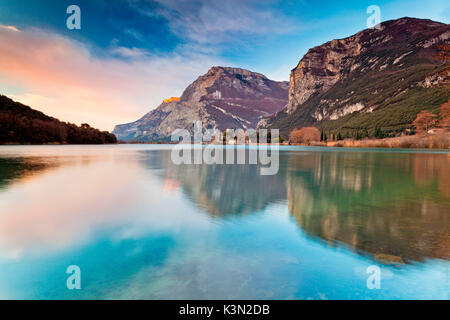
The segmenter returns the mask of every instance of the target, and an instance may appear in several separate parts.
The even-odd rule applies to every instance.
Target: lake
[[[441,151],[353,149],[308,147],[279,147],[279,173],[269,176],[260,175],[258,165],[175,165],[171,160],[171,145],[104,145],[100,146],[0,146],[0,299],[448,299],[450,288],[450,153]],[[81,274],[81,290],[68,290],[66,283],[69,276],[66,271],[70,265],[80,266]],[[379,281],[375,288],[368,285],[374,265]]]

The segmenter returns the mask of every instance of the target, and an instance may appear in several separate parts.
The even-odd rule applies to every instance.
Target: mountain
[[[162,104],[135,122],[116,126],[113,132],[121,140],[155,141],[169,139],[173,130],[178,129],[190,128],[195,120],[203,121],[204,128],[216,128],[220,130],[243,128],[241,129],[255,128],[259,120],[283,109],[288,101],[288,82],[279,82],[271,80],[261,74],[238,68],[222,67],[212,67],[206,74],[200,77],[187,87],[180,98],[172,98],[164,100]]]
[[[5,96],[0,95],[0,144],[42,144],[51,143],[84,144],[94,144],[117,143],[116,137],[112,134],[107,132],[102,132],[96,129],[92,128],[87,124],[83,124],[79,127],[73,124],[62,122],[57,119],[48,116],[41,112],[14,101]]]
[[[419,112],[425,109],[437,113],[441,105],[450,99],[448,65],[437,58],[441,45],[449,44],[450,32],[450,25],[428,20],[409,18],[400,19],[384,22],[379,29],[367,29],[345,39],[333,40],[317,47],[310,49],[291,72],[288,105],[280,112],[259,122],[258,127],[279,128],[282,136],[287,137],[293,129],[314,125],[330,133],[340,132],[343,136],[363,131],[373,135],[376,129],[381,130],[384,134],[393,136],[412,128],[412,123]]]

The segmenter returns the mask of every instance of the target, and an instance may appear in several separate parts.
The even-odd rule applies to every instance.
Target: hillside
[[[180,98],[170,98],[135,122],[116,126],[113,132],[120,140],[156,141],[169,139],[173,130],[178,129],[190,128],[195,121],[199,120],[203,122],[204,128],[216,128],[220,130],[231,129],[242,129],[255,128],[259,120],[283,109],[288,101],[288,83],[273,81],[261,74],[238,68],[222,67],[213,67],[205,74],[188,86]]]
[[[450,25],[427,20],[407,18],[383,22],[380,30],[374,29],[365,30],[345,39],[333,40],[320,46],[310,49],[291,73],[288,105],[284,110],[259,122],[258,127],[279,128],[282,136],[287,137],[293,129],[313,125],[318,127],[329,133],[339,133],[343,136],[354,136],[363,132],[373,137],[376,129],[381,130],[385,136],[394,136],[413,129],[412,123],[421,110],[429,110],[437,114],[441,105],[450,99],[448,65],[437,58],[440,46],[449,43],[450,33]]]
[[[117,143],[116,137],[112,134],[107,132],[102,132],[85,124],[79,127],[73,124],[62,122],[57,119],[48,116],[41,112],[14,101],[5,96],[0,95],[0,144],[44,144],[48,143],[77,144],[94,144]]]

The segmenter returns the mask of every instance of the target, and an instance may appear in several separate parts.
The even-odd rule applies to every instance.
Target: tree
[[[313,127],[305,127],[299,130],[294,130],[291,132],[289,141],[292,143],[297,143],[308,144],[308,146],[311,142],[320,141],[321,135],[320,131],[317,128]]]
[[[378,127],[376,127],[375,130],[374,137],[377,139],[381,139],[385,137],[385,136],[382,130]]]
[[[449,71],[450,73],[450,45],[446,44],[442,44],[444,45],[439,45],[437,46],[438,50],[439,50],[437,55],[436,56],[437,59],[443,62],[446,67],[446,68],[443,73],[443,75],[446,75]]]
[[[437,120],[437,116],[429,111],[425,110],[422,110],[417,116],[413,124],[419,132],[421,131],[428,132],[430,128],[432,128],[434,124],[435,124]]]
[[[363,133],[363,138],[365,139],[369,137],[369,134],[367,129],[365,129]]]

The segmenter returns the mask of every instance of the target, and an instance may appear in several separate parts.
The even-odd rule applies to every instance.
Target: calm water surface
[[[171,162],[169,146],[146,146],[119,145],[111,146],[0,146],[0,299],[358,299],[448,299],[450,291],[450,155],[445,152],[288,147],[280,149],[280,170],[276,176],[261,176],[257,165],[175,165]],[[82,273],[82,289],[70,291],[66,287],[68,265],[79,265]],[[367,289],[367,267],[372,265],[381,267],[381,289]]]

